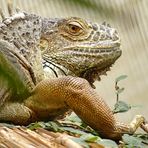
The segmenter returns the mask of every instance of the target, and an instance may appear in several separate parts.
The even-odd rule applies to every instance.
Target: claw
[[[141,128],[147,133],[148,133],[148,122],[147,121],[143,121],[145,122],[141,124]]]

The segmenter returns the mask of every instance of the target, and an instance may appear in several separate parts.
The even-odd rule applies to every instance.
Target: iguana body
[[[112,111],[104,101],[104,100],[100,98],[93,88],[93,82],[98,79],[100,75],[105,73],[109,68],[121,55],[120,44],[120,40],[116,31],[107,24],[97,25],[99,24],[93,24],[79,18],[53,19],[46,19],[35,15],[19,12],[14,15],[4,19],[0,25],[0,71],[1,69],[0,78],[0,100],[1,98],[0,120],[5,121],[9,121],[18,124],[28,124],[32,122],[43,120],[52,120],[57,118],[64,114],[71,109],[85,122],[100,133],[104,137],[114,139],[120,139],[123,133],[133,133],[137,127],[144,123],[144,119],[141,115],[136,117],[136,122],[129,125],[125,125],[117,122],[113,115]],[[41,45],[42,47],[42,53],[41,50]]]

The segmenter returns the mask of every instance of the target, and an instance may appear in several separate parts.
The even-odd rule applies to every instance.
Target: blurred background
[[[114,86],[115,82],[115,78],[123,74],[128,75],[128,78],[118,83],[121,87],[125,87],[125,91],[121,94],[119,99],[124,101],[132,105],[138,105],[139,107],[132,108],[128,113],[122,113],[117,115],[120,120],[127,122],[131,121],[135,114],[143,114],[148,119],[147,115],[148,111],[148,48],[148,0],[13,0],[16,6],[20,8],[25,11],[35,13],[41,16],[50,18],[75,16],[84,18],[91,21],[100,23],[105,21],[111,24],[111,26],[117,28],[121,38],[123,54],[112,68],[112,70],[108,72],[108,76],[103,76],[101,81],[95,83],[96,87],[96,91],[101,95],[112,108],[116,101],[116,98]],[[0,0],[0,6],[4,11],[6,15],[7,13],[6,4],[8,0]]]

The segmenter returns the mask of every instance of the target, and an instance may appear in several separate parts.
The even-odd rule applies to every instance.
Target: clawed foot
[[[130,124],[131,133],[134,133],[138,127],[141,127],[144,131],[148,133],[148,123],[142,115],[136,115],[132,122]]]

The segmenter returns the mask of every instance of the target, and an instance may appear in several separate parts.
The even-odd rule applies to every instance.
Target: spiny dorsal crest
[[[14,14],[12,16],[12,11],[9,5],[8,4],[8,8],[10,15],[9,17],[5,17],[1,10],[2,21],[0,24],[0,39],[8,41],[10,43],[12,43],[21,51],[19,52],[25,55],[25,51],[27,55],[27,49],[36,46],[38,43],[40,38],[41,26],[42,24],[41,19],[40,17],[33,14],[28,14],[24,12],[20,11],[18,11]],[[28,52],[30,52],[29,50]]]
[[[3,40],[14,46],[14,47],[16,50],[13,49],[16,54],[22,56],[26,59],[31,66],[34,72],[35,78],[36,76],[36,81],[40,81],[43,77],[43,72],[42,64],[41,52],[38,48],[38,47],[40,40],[40,35],[42,27],[42,22],[41,17],[33,14],[28,14],[25,12],[21,11],[18,9],[16,9],[15,13],[13,13],[12,6],[11,7],[9,3],[8,6],[9,17],[5,17],[4,13],[1,11],[0,15],[1,13],[2,20],[0,23],[0,40]]]

